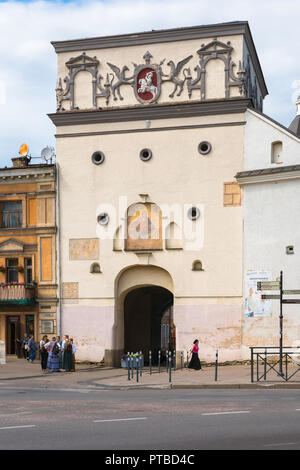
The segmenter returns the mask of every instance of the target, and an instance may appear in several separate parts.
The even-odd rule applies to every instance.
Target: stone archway
[[[162,287],[153,286],[138,287],[130,291],[126,296],[124,300],[124,352],[137,352],[142,351],[144,355],[147,364],[149,351],[152,351],[152,362],[156,364],[159,349],[163,355],[166,350],[175,349],[174,334],[174,328],[172,312],[173,302],[173,294],[168,290]]]
[[[125,303],[137,301],[141,303],[142,294],[150,294],[155,305],[161,298],[161,307],[165,301],[170,301],[173,297],[173,281],[168,271],[160,267],[152,265],[133,265],[122,270],[115,279],[115,310],[114,333],[114,347],[109,362],[118,366],[120,365],[120,355],[125,352]],[[158,345],[157,334],[157,328],[154,328],[156,332],[153,336],[156,336],[155,344]],[[136,295],[133,292],[128,298],[127,295],[134,291]],[[144,297],[145,305],[148,300]],[[130,323],[130,316],[126,321]],[[159,305],[154,309],[159,310]],[[139,291],[142,287],[145,291]],[[148,290],[144,288],[153,288]],[[128,312],[126,315],[131,315]]]

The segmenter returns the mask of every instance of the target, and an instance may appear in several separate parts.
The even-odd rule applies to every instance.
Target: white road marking
[[[36,425],[22,425],[18,426],[14,426],[6,427],[1,427],[0,430],[10,429],[14,429],[25,428],[36,427]]]
[[[250,413],[250,411],[246,410],[248,411],[244,410],[246,411],[235,411],[219,412],[203,413],[202,412],[202,416],[221,415],[234,414],[239,414]]]
[[[102,422],[112,422],[127,421],[140,420],[144,420],[149,419],[146,417],[137,417],[133,418],[129,418],[115,419],[99,420],[94,420],[93,422],[97,423]]]
[[[278,443],[276,444],[268,444],[264,445],[264,447],[268,447],[279,446],[292,445],[296,445],[296,443]]]

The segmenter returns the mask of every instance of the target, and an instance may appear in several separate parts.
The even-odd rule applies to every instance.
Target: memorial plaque
[[[6,364],[6,360],[5,347],[5,342],[1,341],[0,342],[0,364]]]
[[[52,320],[41,320],[41,332],[44,333],[50,334],[54,333],[54,321]]]

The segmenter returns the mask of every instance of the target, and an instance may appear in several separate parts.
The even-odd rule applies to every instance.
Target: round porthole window
[[[140,152],[140,159],[143,161],[149,161],[151,159],[152,155],[152,151],[149,149],[142,149]]]
[[[195,220],[199,218],[200,216],[200,212],[199,208],[195,207],[191,207],[188,211],[188,215],[187,213],[189,219],[191,220]]]
[[[105,157],[102,151],[97,151],[93,153],[91,158],[93,163],[97,165],[103,164]]]
[[[210,143],[206,141],[202,141],[198,146],[198,150],[200,154],[205,155],[209,153],[211,151],[212,147]]]
[[[97,220],[100,225],[107,225],[109,221],[109,215],[106,213],[102,213],[98,215]]]

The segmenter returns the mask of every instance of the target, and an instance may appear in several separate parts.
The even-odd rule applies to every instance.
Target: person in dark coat
[[[62,367],[65,371],[69,372],[74,370],[75,366],[74,364],[73,353],[72,343],[71,342],[68,335],[65,335],[62,347],[63,349],[63,356]]]
[[[198,356],[199,346],[199,341],[200,340],[196,339],[193,344],[193,346],[190,351],[191,353],[191,358],[189,363],[188,366],[189,369],[200,370],[201,368],[201,364]]]
[[[47,370],[48,351],[45,346],[48,342],[48,338],[45,334],[40,342],[40,355],[42,372],[46,372]]]
[[[28,357],[28,344],[29,338],[27,334],[28,333],[24,333],[24,336],[22,340],[20,340],[22,351],[24,359],[27,359]]]

